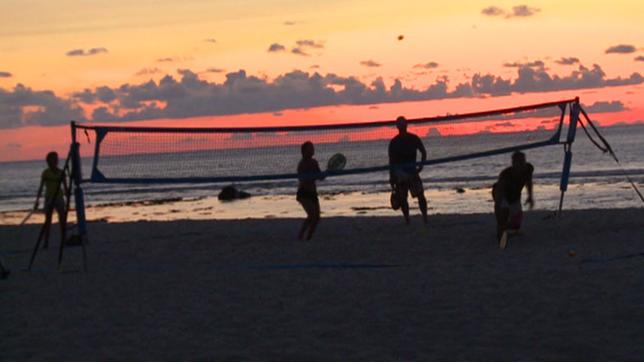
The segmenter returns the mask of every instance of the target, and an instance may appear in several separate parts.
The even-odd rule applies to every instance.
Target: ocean
[[[604,154],[589,142],[585,134],[579,130],[573,148],[573,160],[571,184],[597,185],[597,197],[566,200],[576,208],[609,207],[623,202],[624,192],[611,192],[612,188],[624,190],[625,180],[622,170],[608,154]],[[184,200],[214,197],[224,185],[218,184],[126,185],[106,184],[84,184],[87,205],[174,199]],[[427,190],[477,189],[489,187],[503,168],[510,164],[510,155],[506,154],[425,167],[422,176]],[[28,210],[33,205],[41,172],[46,166],[43,160],[0,163],[0,211]],[[624,125],[602,128],[601,132],[612,146],[630,177],[641,186],[644,182],[644,124],[634,125]],[[287,163],[293,173],[297,165],[297,151],[290,150],[287,157],[280,156],[279,150],[269,153],[227,152],[227,160],[220,159],[204,165],[202,156],[198,167],[223,175],[264,172],[274,167],[273,163]],[[388,172],[373,173],[331,177],[319,184],[320,192],[332,194],[355,192],[368,193],[383,192],[388,189]],[[528,161],[535,165],[535,184],[542,186],[555,186],[559,184],[563,158],[562,146],[550,146],[526,151]],[[449,147],[461,154],[476,150],[498,148],[503,136],[488,134],[450,137]],[[293,195],[296,185],[294,180],[237,183],[235,186],[256,196],[276,196]],[[159,159],[158,164],[146,164],[148,169],[174,176],[193,176],[198,170],[186,166],[184,157],[175,157],[171,155]],[[353,149],[348,161],[354,168],[362,160],[373,159],[374,155],[386,158],[386,142],[352,142]],[[430,142],[427,146],[430,157],[446,154],[441,145]],[[316,155],[322,165],[327,159],[330,151],[322,150]],[[524,132],[523,137],[542,139],[543,135],[538,132]],[[101,160],[102,169],[110,171],[109,156]],[[84,171],[88,172],[90,159],[83,159]]]

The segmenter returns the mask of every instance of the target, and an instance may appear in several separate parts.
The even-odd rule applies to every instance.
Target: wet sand
[[[303,211],[293,195],[257,195],[249,199],[226,202],[219,201],[215,196],[184,199],[173,197],[137,201],[92,203],[92,198],[88,197],[87,217],[89,221],[125,222],[140,221],[211,220],[298,218],[303,217]],[[391,210],[389,203],[390,193],[384,189],[377,192],[330,192],[320,187],[320,198],[323,217],[384,216],[394,216],[398,213]],[[617,184],[605,185],[594,183],[572,184],[567,192],[564,205],[564,209],[595,209],[640,207],[641,202],[628,184]],[[489,187],[465,187],[455,186],[447,189],[428,188],[425,193],[429,201],[429,213],[434,215],[439,214],[462,214],[489,213],[494,208]],[[557,211],[560,193],[558,185],[535,185],[536,210],[549,211]],[[19,224],[27,213],[26,210],[0,212],[0,225],[12,225]],[[42,213],[37,213],[28,219],[27,223],[42,223],[44,218]],[[73,211],[69,219],[74,221],[75,217]],[[410,204],[415,207],[413,199]]]

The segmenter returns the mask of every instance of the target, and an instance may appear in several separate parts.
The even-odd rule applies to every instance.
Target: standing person
[[[44,241],[43,248],[46,249],[48,245],[51,224],[54,210],[57,212],[61,233],[61,242],[64,242],[63,238],[66,225],[66,218],[64,194],[67,190],[67,186],[62,169],[57,168],[59,160],[57,152],[49,152],[46,157],[48,168],[43,171],[41,175],[41,181],[34,206],[34,210],[38,209],[40,197],[44,186],[45,190],[45,200],[44,204],[45,220],[41,234],[41,238],[44,232]]]
[[[301,226],[298,236],[299,240],[310,240],[320,219],[320,205],[316,185],[316,180],[323,180],[325,176],[320,169],[318,162],[313,157],[315,152],[313,142],[307,141],[301,145],[301,150],[302,158],[299,163],[297,170],[299,183],[297,193],[297,201],[301,204],[307,215]]]
[[[409,205],[407,199],[408,191],[413,198],[417,198],[424,222],[428,223],[427,212],[427,203],[424,192],[422,181],[419,174],[423,168],[423,164],[427,158],[427,152],[420,138],[416,135],[407,131],[407,120],[401,116],[397,118],[396,123],[399,133],[390,141],[388,149],[390,172],[390,182],[393,192],[392,200],[401,208],[406,224],[410,224],[409,211]],[[417,150],[421,155],[421,164],[416,166]]]
[[[519,151],[512,153],[512,165],[501,172],[496,183],[492,186],[492,193],[494,201],[494,208],[497,224],[497,237],[500,241],[502,236],[507,229],[519,229],[521,225],[523,213],[521,203],[521,194],[524,187],[526,187],[528,192],[528,197],[525,202],[532,209],[534,205],[533,196],[533,188],[532,177],[534,169],[533,165],[527,162],[525,154]]]

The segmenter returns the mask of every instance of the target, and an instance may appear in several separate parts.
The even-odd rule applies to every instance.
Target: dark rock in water
[[[225,186],[221,191],[218,196],[218,199],[222,201],[231,201],[241,199],[245,199],[250,197],[252,196],[248,193],[243,191],[238,190],[233,186]]]
[[[466,192],[465,189],[459,187],[455,189],[457,193],[464,193]]]

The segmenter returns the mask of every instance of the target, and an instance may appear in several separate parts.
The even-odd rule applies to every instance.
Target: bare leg
[[[45,219],[45,223],[43,227],[44,238],[43,249],[47,249],[48,247],[49,242],[50,230],[51,225],[53,216],[53,209],[46,211]]]
[[[299,231],[298,235],[298,239],[300,240],[304,240],[304,235],[309,226],[309,225],[311,221],[311,217],[307,215],[307,217],[303,222]]]
[[[418,196],[418,201],[419,207],[421,211],[423,218],[424,223],[426,224],[428,223],[427,208],[427,201],[423,193]]]
[[[510,212],[509,208],[505,207],[501,207],[501,206],[495,203],[495,214],[497,222],[497,239],[501,240],[500,239],[503,233],[507,228],[508,221]]]
[[[313,213],[309,227],[309,231],[308,233],[307,240],[311,240],[313,235],[320,220],[320,210],[319,203],[317,203],[313,211]]]
[[[320,208],[319,201],[316,200],[313,204],[312,206],[311,213],[311,217],[307,239],[307,240],[311,240],[311,239],[320,220]]]
[[[304,236],[308,229],[308,233],[305,240],[310,240],[315,230],[320,218],[320,208],[319,201],[315,199],[308,199],[300,201],[301,204],[307,214],[307,217],[302,224],[299,235],[298,236],[300,240],[304,240]]]
[[[320,217],[318,214],[317,216],[313,216],[309,228],[308,237],[307,235],[307,240],[311,240],[314,232],[319,222],[320,218]]]
[[[402,200],[401,201],[401,210],[403,214],[405,221],[405,222],[408,226],[410,223],[409,209],[409,205],[406,197]]]

